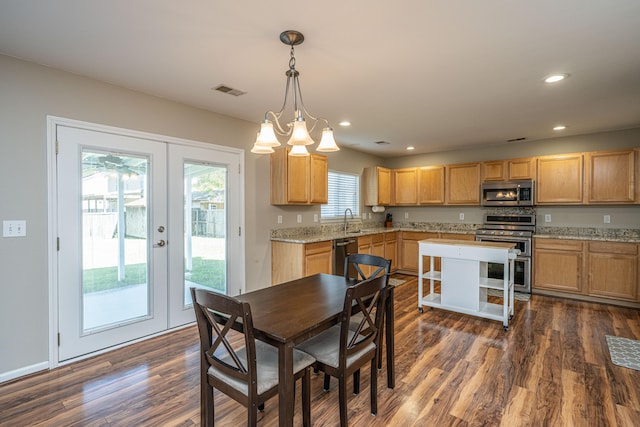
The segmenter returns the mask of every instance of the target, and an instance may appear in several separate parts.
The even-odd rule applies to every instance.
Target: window
[[[360,198],[360,192],[359,175],[344,173],[342,172],[328,171],[328,204],[321,205],[321,215],[322,219],[342,219],[347,208],[351,209],[354,216],[359,216]]]

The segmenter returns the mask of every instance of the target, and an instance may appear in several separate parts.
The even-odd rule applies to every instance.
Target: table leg
[[[293,372],[293,343],[284,343],[279,346],[279,426],[293,427],[294,401],[294,388],[295,386]]]
[[[394,290],[392,286],[388,292],[386,304],[385,323],[386,352],[387,368],[387,378],[388,388],[395,388],[394,358]]]

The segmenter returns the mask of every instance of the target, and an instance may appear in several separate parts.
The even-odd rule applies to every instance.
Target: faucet
[[[349,212],[351,216],[351,219],[354,219],[354,217],[351,209],[350,208],[346,208],[344,214],[344,232],[346,235],[347,229],[347,212]]]

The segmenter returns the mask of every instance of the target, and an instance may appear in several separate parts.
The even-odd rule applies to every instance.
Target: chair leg
[[[331,378],[329,374],[325,373],[324,376],[324,382],[323,387],[324,391],[329,391],[330,383],[330,378]]]
[[[310,416],[310,371],[308,367],[302,379],[302,401],[303,423],[304,427],[311,427]]]
[[[204,427],[213,427],[214,425],[215,414],[214,413],[214,403],[213,399],[214,393],[213,387],[212,387],[206,383],[202,386],[201,405],[201,425]]]
[[[257,425],[257,407],[253,402],[249,402],[248,408],[248,420],[247,425],[251,427],[256,427]]]
[[[353,374],[353,394],[355,395],[359,394],[360,390],[360,371],[358,368]]]
[[[371,390],[370,389],[371,411],[372,415],[377,415],[377,366],[377,362],[375,359],[371,361],[371,382],[370,386]]]
[[[339,401],[340,423],[340,427],[347,427],[347,389],[346,378],[344,375],[340,375],[338,379],[339,383]]]

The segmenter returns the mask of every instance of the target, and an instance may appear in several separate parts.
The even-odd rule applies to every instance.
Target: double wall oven
[[[500,213],[487,213],[484,217],[484,223],[482,228],[476,231],[476,241],[481,241],[504,242],[515,243],[515,247],[520,250],[520,254],[516,259],[514,263],[514,287],[515,291],[527,293],[531,293],[532,243],[532,237],[535,230],[535,213],[502,214]],[[489,263],[488,268],[488,277],[502,280],[504,271],[502,264]]]

